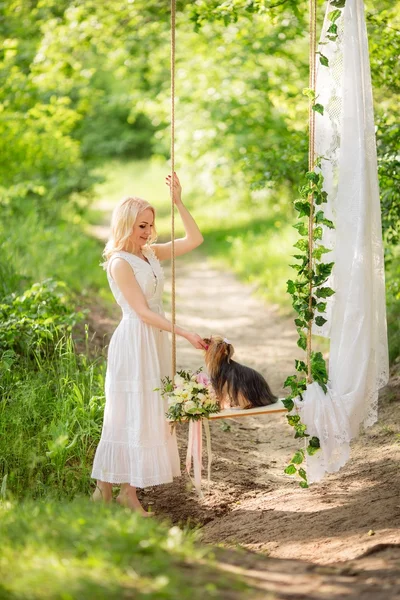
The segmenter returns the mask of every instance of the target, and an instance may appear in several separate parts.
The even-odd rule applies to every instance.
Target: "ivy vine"
[[[296,277],[287,281],[287,292],[292,296],[292,305],[297,314],[295,320],[298,336],[297,345],[304,351],[307,347],[307,337],[311,331],[312,323],[321,326],[327,322],[325,316],[327,304],[326,299],[336,292],[326,284],[334,266],[334,262],[322,262],[322,256],[332,251],[322,245],[323,226],[334,230],[334,223],[325,216],[323,206],[327,201],[327,192],[323,190],[324,179],[320,169],[323,158],[317,156],[313,170],[306,172],[304,184],[299,188],[300,196],[294,202],[294,207],[298,214],[298,221],[293,227],[299,232],[299,239],[294,245],[298,252],[293,256],[298,262],[290,265],[296,272]],[[289,413],[286,418],[295,431],[295,438],[303,438],[308,441],[305,450],[301,449],[294,454],[285,470],[287,475],[297,475],[301,478],[300,487],[308,488],[307,473],[302,465],[307,454],[311,456],[317,452],[320,447],[320,442],[318,438],[307,433],[307,428],[298,414],[290,414],[295,407],[294,398],[298,398],[302,401],[307,385],[308,366],[304,360],[295,360],[295,374],[289,376],[284,383],[284,388],[290,388],[290,393],[283,402]],[[311,352],[311,380],[318,383],[326,394],[328,378],[326,364],[321,352]],[[331,23],[327,31],[329,42],[336,42],[338,35],[337,23],[347,0],[331,0],[330,5],[334,10],[328,13],[328,18]],[[307,88],[302,92],[308,97],[314,111],[324,115],[324,106],[319,103],[314,90]],[[329,59],[318,49],[317,53],[321,65],[329,68]],[[311,253],[308,237],[310,224],[312,228],[313,249]]]

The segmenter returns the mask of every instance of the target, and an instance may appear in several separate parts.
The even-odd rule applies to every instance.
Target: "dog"
[[[238,407],[245,409],[269,405],[279,400],[272,392],[265,378],[258,372],[233,360],[234,348],[228,339],[218,336],[204,339],[208,347],[205,353],[205,362],[211,383],[221,408]]]

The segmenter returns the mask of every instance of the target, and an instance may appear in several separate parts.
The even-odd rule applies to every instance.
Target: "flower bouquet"
[[[201,490],[202,450],[202,424],[204,420],[208,458],[208,490],[210,486],[212,456],[210,431],[208,421],[210,414],[219,412],[220,408],[209,379],[200,369],[193,373],[189,370],[179,370],[172,381],[169,377],[162,378],[162,385],[160,389],[162,396],[168,400],[167,418],[171,423],[171,430],[175,427],[177,422],[189,421],[189,434],[186,461],[186,469],[189,476],[192,481],[190,473],[193,459],[194,477],[194,485],[200,497],[204,497]]]
[[[219,412],[220,408],[209,379],[200,369],[193,373],[189,370],[181,370],[176,373],[173,383],[169,377],[162,378],[161,396],[168,398],[168,410],[166,414],[168,420],[173,422],[192,421],[197,421],[203,418],[208,418],[210,414]]]

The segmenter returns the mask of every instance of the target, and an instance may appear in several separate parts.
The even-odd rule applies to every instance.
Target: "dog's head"
[[[208,347],[205,353],[205,363],[210,373],[218,369],[220,364],[224,361],[229,362],[234,353],[234,349],[231,343],[227,339],[220,336],[213,336],[210,338],[206,338],[203,340],[207,343]]]

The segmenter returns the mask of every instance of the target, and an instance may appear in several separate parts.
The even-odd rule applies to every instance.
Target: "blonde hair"
[[[139,214],[148,208],[152,210],[154,219],[151,235],[146,245],[154,243],[157,237],[155,226],[155,219],[156,213],[154,207],[150,205],[147,201],[137,197],[125,197],[114,208],[111,221],[111,234],[103,252],[103,256],[105,261],[102,265],[105,269],[107,264],[113,253],[129,248],[129,239],[132,234],[133,227]]]

